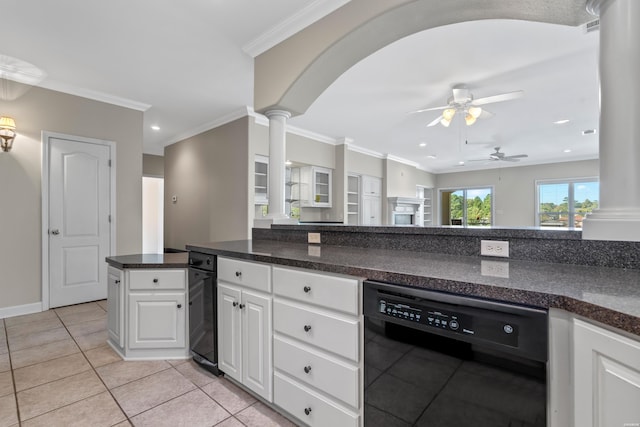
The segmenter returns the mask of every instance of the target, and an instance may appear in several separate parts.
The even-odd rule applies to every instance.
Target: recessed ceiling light
[[[159,131],[160,129],[160,127],[156,125],[152,125],[151,128],[151,129],[155,131]]]
[[[427,158],[431,159],[435,159],[437,158],[436,155],[428,155]]]
[[[559,120],[552,123],[559,125],[568,123],[571,120],[567,119],[561,119],[563,120]]]
[[[463,161],[459,161],[458,163],[459,165],[463,165],[466,163]]]
[[[423,142],[418,145],[421,147],[426,147],[427,145],[428,144]]]
[[[569,149],[564,149],[563,152],[565,153],[569,153],[573,150]]]
[[[591,135],[596,133],[596,129],[587,129],[582,131],[582,135]]]

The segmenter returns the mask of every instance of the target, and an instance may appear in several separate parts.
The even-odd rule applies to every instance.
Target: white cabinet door
[[[124,309],[123,305],[124,301],[124,285],[123,281],[124,275],[123,271],[109,266],[108,273],[107,306],[107,318],[108,338],[112,343],[122,349],[124,345]]]
[[[381,225],[381,199],[377,197],[364,196],[362,200],[362,225]]]
[[[640,424],[640,342],[625,337],[579,320],[574,319],[574,426],[581,427],[631,426]]]
[[[241,315],[239,307],[241,300],[241,292],[239,288],[218,282],[217,290],[218,308],[218,350],[219,368],[227,375],[237,381],[242,382],[241,337]]]
[[[133,349],[156,348],[183,348],[186,344],[185,292],[179,293],[133,293],[129,295],[129,348]]]
[[[242,326],[242,338],[243,368],[242,383],[250,389],[268,401],[272,401],[272,354],[271,331],[272,327],[271,306],[271,299],[249,291],[243,291],[241,304]]]
[[[382,184],[382,180],[380,178],[368,176],[363,176],[362,178],[363,192],[363,196],[372,196],[381,197]]]

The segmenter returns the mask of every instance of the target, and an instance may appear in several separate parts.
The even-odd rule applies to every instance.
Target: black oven
[[[216,284],[217,280],[216,269],[216,256],[191,251],[189,255],[189,339],[191,352],[195,361],[208,370],[216,375],[221,374],[218,370],[217,345],[217,297]]]
[[[365,399],[364,423],[366,427],[389,426],[485,427],[546,426],[547,315],[546,310],[460,296],[370,281],[364,281],[365,350]]]

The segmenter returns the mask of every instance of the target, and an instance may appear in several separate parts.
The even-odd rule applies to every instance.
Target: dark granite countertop
[[[640,270],[537,262],[480,257],[446,255],[421,252],[326,245],[320,246],[265,240],[243,240],[186,245],[187,249],[217,255],[282,265],[344,274],[376,280],[446,292],[547,308],[560,308],[640,336]],[[496,277],[489,274],[508,269],[508,277]]]
[[[188,252],[182,252],[180,253],[148,254],[136,254],[107,257],[106,262],[111,266],[121,269],[145,269],[168,268],[188,268]]]

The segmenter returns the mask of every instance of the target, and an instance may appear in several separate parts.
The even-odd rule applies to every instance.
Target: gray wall
[[[36,87],[14,101],[0,101],[0,113],[15,118],[17,126],[17,135],[12,152],[0,152],[0,254],[0,308],[41,302],[42,273],[41,266],[41,131],[48,131],[112,141],[116,142],[116,205],[117,245],[114,252],[120,254],[140,252],[142,243],[142,112]]]
[[[153,177],[160,178],[164,176],[164,157],[162,156],[147,154],[143,154],[143,176],[148,177]]]
[[[243,239],[248,238],[250,229],[249,214],[247,207],[254,203],[250,195],[249,172],[249,164],[253,165],[253,157],[249,153],[249,117],[239,119],[169,146],[165,148],[165,247],[178,249],[182,249],[189,243]],[[177,196],[177,203],[172,201],[173,196]]]
[[[535,226],[535,180],[598,177],[599,173],[598,160],[584,160],[586,161],[566,162],[530,166],[512,167],[506,167],[488,170],[442,174],[436,175],[436,188],[441,189],[452,189],[456,188],[490,186],[494,186],[494,207],[495,215],[494,226],[516,227]],[[436,190],[434,196],[435,206],[434,214],[436,214],[439,202],[439,196]]]
[[[382,178],[384,177],[384,160],[380,158],[375,157],[358,152],[349,150],[347,153],[347,162],[348,172],[361,175],[367,175]]]

